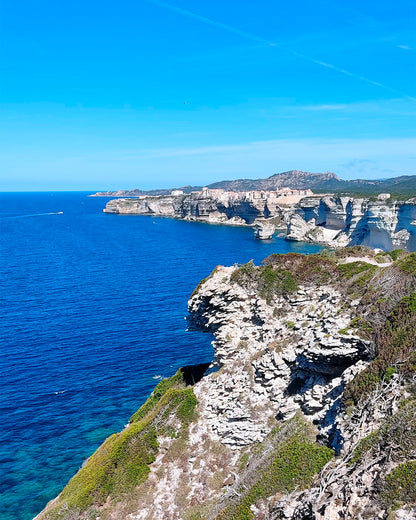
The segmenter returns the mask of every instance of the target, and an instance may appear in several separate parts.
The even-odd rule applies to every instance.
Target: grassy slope
[[[223,505],[214,520],[253,520],[254,515],[250,508],[257,500],[275,495],[277,493],[288,493],[296,488],[302,489],[310,485],[314,477],[333,456],[332,450],[315,442],[315,433],[310,425],[299,414],[279,429],[275,428],[260,446],[253,447],[248,454],[247,463],[244,458],[245,468],[240,477],[239,484],[233,499]]]
[[[186,387],[182,371],[180,369],[177,374],[160,382],[146,402],[131,418],[129,426],[122,431],[109,437],[87,461],[79,471],[70,481],[59,496],[39,518],[49,520],[72,518],[78,518],[81,513],[103,504],[109,497],[117,499],[147,479],[150,464],[154,461],[158,451],[157,435],[179,436],[195,417],[196,398],[191,387]]]

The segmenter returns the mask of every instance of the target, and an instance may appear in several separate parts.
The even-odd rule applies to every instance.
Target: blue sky
[[[283,2],[274,0],[242,1],[198,1],[120,0],[116,2],[86,0],[67,3],[45,0],[2,0],[0,7],[0,190],[24,190],[148,188],[206,184],[226,178],[265,177],[284,170],[334,171],[344,178],[379,178],[416,173],[416,5],[414,0],[337,2],[325,0]]]

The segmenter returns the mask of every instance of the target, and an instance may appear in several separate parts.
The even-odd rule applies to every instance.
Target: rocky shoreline
[[[243,198],[224,202],[200,192],[194,192],[189,194],[160,196],[148,196],[137,199],[128,198],[110,200],[104,209],[104,213],[135,215],[160,216],[217,224],[253,226],[256,238],[270,239],[278,229],[289,240],[323,244],[332,248],[359,245],[364,245],[385,250],[400,248],[411,251],[416,251],[416,198],[405,201],[385,200],[373,200],[361,198],[330,196],[320,196],[306,197],[294,204],[280,205],[263,198],[248,200]]]

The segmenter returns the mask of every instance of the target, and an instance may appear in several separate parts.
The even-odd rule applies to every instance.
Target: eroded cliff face
[[[392,201],[371,201],[367,199],[344,197],[324,197],[320,199],[312,198],[305,198],[299,203],[295,213],[290,219],[287,234],[287,238],[291,240],[318,242],[337,247],[343,247],[349,245],[363,245],[388,251],[397,248],[402,248],[411,251],[416,251],[416,200],[412,199],[406,202]]]
[[[215,361],[213,366],[219,370],[208,376],[194,389],[211,431],[222,442],[234,448],[249,445],[263,440],[270,431],[274,416],[284,421],[301,412],[317,425],[323,434],[331,430],[341,394],[345,386],[364,366],[369,354],[369,343],[352,332],[341,333],[351,322],[351,311],[359,301],[351,301],[348,307],[344,306],[344,296],[330,285],[317,286],[312,292],[301,285],[295,293],[279,297],[269,303],[260,297],[255,287],[244,287],[231,281],[235,268],[218,267],[216,271],[190,300],[191,323],[215,334]]]
[[[125,430],[109,439],[91,458],[57,498],[38,518],[44,520],[98,518],[102,520],[202,520],[278,520],[400,519],[416,517],[412,508],[416,502],[416,342],[416,254],[397,253],[383,256],[383,264],[377,264],[378,257],[364,247],[317,255],[272,255],[260,266],[217,267],[195,290],[189,301],[189,326],[200,328],[214,335],[215,360],[201,379],[205,367],[196,370],[191,367],[160,383],[143,407],[133,416]]]
[[[108,202],[103,212],[110,213],[162,216],[213,223],[237,225],[255,225],[255,237],[270,239],[276,229],[285,230],[287,240],[321,243],[332,247],[341,247],[357,245],[363,245],[388,251],[397,248],[401,248],[411,251],[416,251],[416,200],[400,201],[372,201],[362,198],[326,196],[322,197],[305,197],[297,204],[281,206],[267,199],[220,201],[212,197],[195,192],[190,194],[175,196],[157,196],[138,199],[115,199]]]
[[[275,204],[264,199],[248,200],[241,199],[222,201],[196,192],[190,194],[174,196],[145,197],[140,199],[115,199],[108,202],[104,210],[107,213],[162,216],[213,223],[222,223],[234,225],[251,225],[258,219],[274,217],[274,225],[281,223],[280,227],[286,227],[287,218],[291,211],[282,209]]]

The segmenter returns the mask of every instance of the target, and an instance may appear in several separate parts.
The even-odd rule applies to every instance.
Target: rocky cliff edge
[[[60,495],[36,518],[40,519],[113,519],[256,520],[407,519],[416,518],[416,255],[400,251],[379,255],[360,247],[312,255],[271,255],[260,267],[249,263],[242,266],[218,267],[197,287],[189,302],[189,326],[201,328],[214,335],[215,358],[210,366],[187,367],[171,378],[161,382],[124,431],[109,438],[85,464]]]

